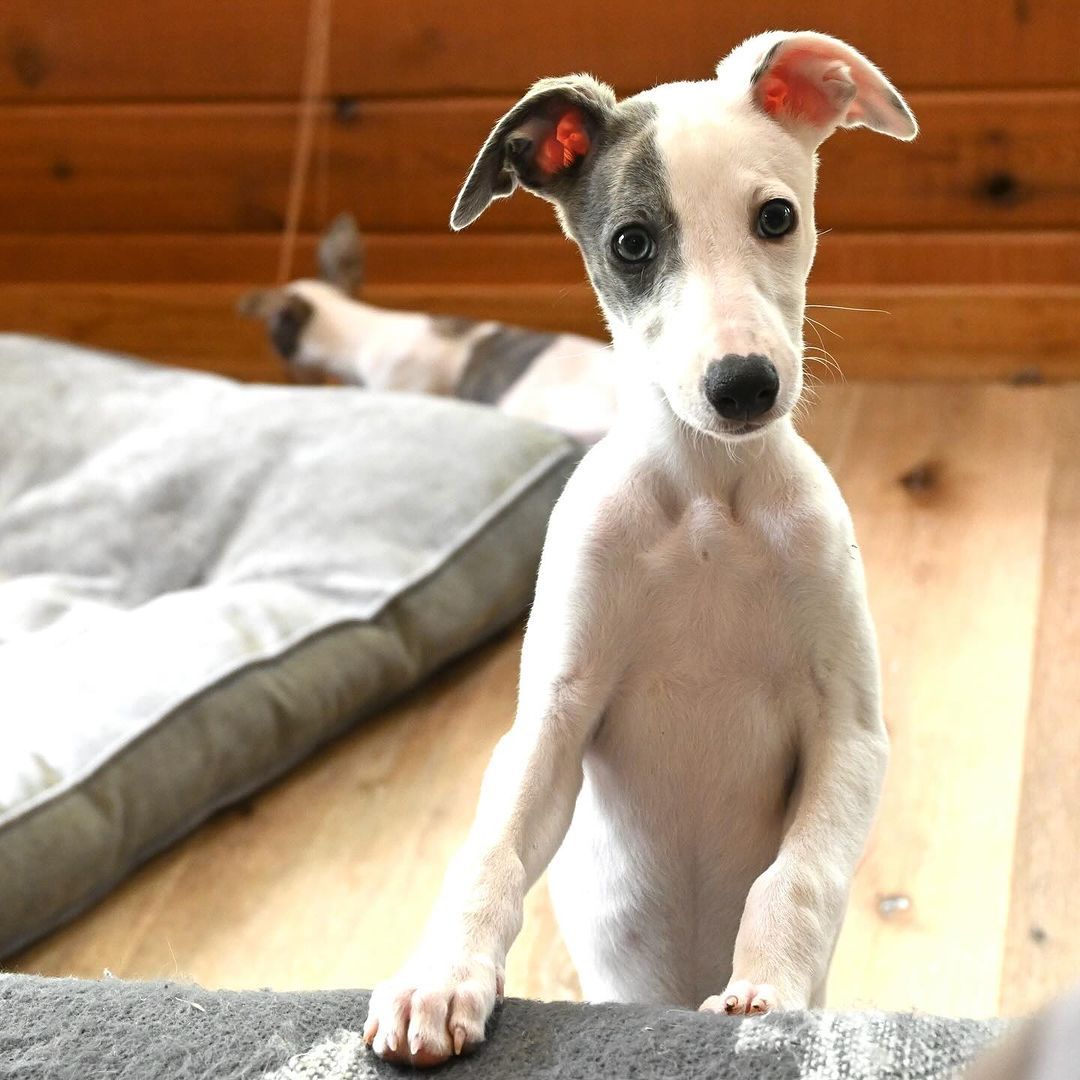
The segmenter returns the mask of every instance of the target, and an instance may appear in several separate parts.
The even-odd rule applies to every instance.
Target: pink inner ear
[[[828,62],[828,55],[809,49],[789,49],[770,69],[759,85],[758,92],[762,108],[773,118],[789,117],[819,127],[835,121],[837,111],[836,104],[825,91],[820,75],[822,69]]]
[[[775,117],[778,113],[782,112],[787,104],[789,96],[788,85],[781,79],[770,75],[764,81],[760,90],[762,106],[769,115]]]
[[[551,175],[574,164],[577,159],[588,153],[591,143],[582,113],[577,109],[571,109],[560,118],[553,132],[541,142],[537,152],[536,164],[545,172]]]

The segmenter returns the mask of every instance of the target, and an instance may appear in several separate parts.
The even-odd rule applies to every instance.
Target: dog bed
[[[333,389],[251,386],[20,336],[0,336],[0,956],[9,954],[86,907],[140,863],[224,805],[267,783],[344,728],[521,614],[531,597],[546,521],[579,451],[566,437],[487,408],[445,399]]]
[[[262,1076],[266,1080],[352,1080],[422,1074],[379,1062],[364,1046],[358,1033],[366,1013],[367,991],[338,991],[313,993],[209,992],[192,985],[0,976],[0,1080],[237,1080]],[[1002,1021],[953,1020],[915,1014],[800,1012],[741,1019],[643,1006],[587,1005],[509,1000],[499,1010],[484,1047],[434,1074],[470,1080],[508,1080],[558,1077],[562,1080],[629,1080],[636,1077],[676,1080],[944,1080],[1003,1032]]]

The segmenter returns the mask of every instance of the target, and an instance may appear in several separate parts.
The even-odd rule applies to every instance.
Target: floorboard
[[[1034,647],[1032,693],[1027,723],[1022,786],[1017,825],[1016,853],[1000,1000],[1004,1013],[1021,1013],[1038,1006],[1068,982],[1080,979],[1080,922],[1076,914],[1076,897],[1080,876],[1080,688],[1080,388],[1074,387],[1054,396],[1049,426],[1054,445],[1054,464],[1043,555],[1043,577]]]

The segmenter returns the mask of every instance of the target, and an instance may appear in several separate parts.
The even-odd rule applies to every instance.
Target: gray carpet
[[[359,1039],[368,996],[364,990],[305,993],[209,992],[192,985],[0,976],[0,1080],[232,1080],[264,1076],[274,1080],[361,1080],[410,1072],[377,1062]],[[606,1005],[597,1006],[508,1000],[496,1016],[487,1043],[474,1057],[457,1060],[437,1073],[467,1080],[673,1078],[694,1080],[943,1080],[1002,1031],[1002,1023],[879,1013],[795,1013],[740,1020],[671,1009]]]

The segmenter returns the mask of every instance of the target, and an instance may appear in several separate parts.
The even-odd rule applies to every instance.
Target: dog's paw
[[[780,1000],[776,988],[766,983],[755,984],[745,980],[733,980],[722,994],[709,997],[699,1006],[699,1011],[721,1013],[732,1015],[760,1015],[780,1008]]]
[[[474,956],[457,963],[426,968],[411,964],[392,979],[378,985],[372,993],[363,1034],[364,1040],[381,1059],[417,1067],[429,1067],[441,1064],[453,1056],[469,1052],[484,1040],[486,1023],[502,990],[502,973],[489,958]]]

